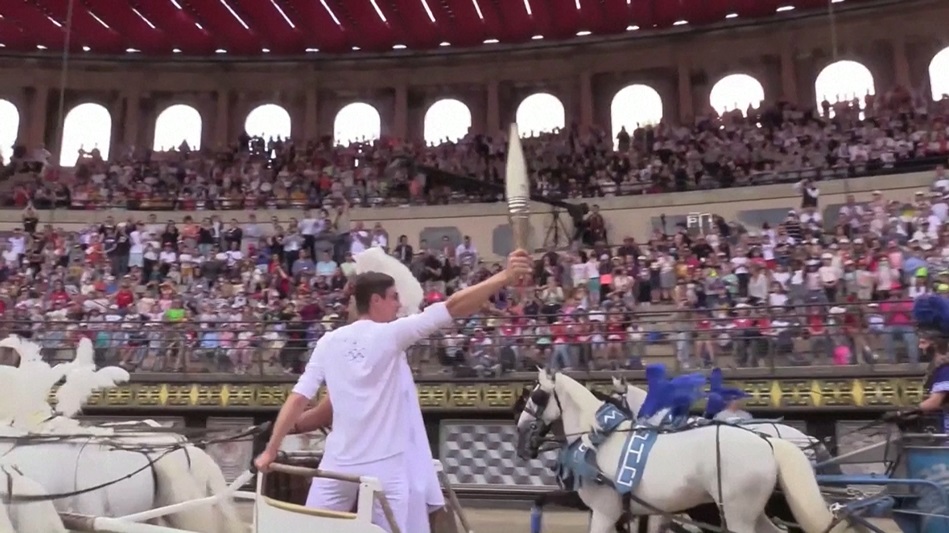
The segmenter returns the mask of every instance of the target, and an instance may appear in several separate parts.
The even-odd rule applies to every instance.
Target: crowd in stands
[[[556,199],[625,195],[751,185],[810,176],[822,179],[886,171],[949,154],[949,137],[946,132],[949,98],[934,102],[925,96],[898,89],[881,95],[824,105],[823,109],[801,110],[788,103],[719,115],[713,111],[699,117],[691,127],[664,123],[620,133],[615,140],[600,129],[584,130],[575,126],[524,140],[524,147],[537,193]],[[74,172],[48,172],[40,179],[23,183],[9,195],[8,202],[21,207],[31,201],[38,209],[50,206],[85,209],[107,206],[146,210],[275,208],[286,207],[336,208],[345,203],[360,206],[453,203],[484,200],[484,194],[430,182],[424,172],[411,171],[419,166],[393,168],[390,164],[395,158],[408,158],[418,164],[499,184],[503,179],[507,139],[502,136],[470,135],[458,142],[433,146],[390,139],[339,146],[327,138],[320,142],[298,143],[288,140],[243,138],[224,150],[190,150],[185,144],[175,151],[161,153],[139,149],[117,149],[111,161],[103,161],[96,149],[80,151]],[[32,169],[46,150],[34,151],[22,163]]]
[[[911,298],[928,291],[949,291],[949,174],[937,164],[932,187],[909,198],[888,198],[877,192],[869,203],[848,202],[840,211],[836,227],[825,227],[818,208],[820,176],[809,173],[841,166],[890,169],[904,160],[947,156],[947,101],[925,106],[900,90],[865,101],[840,103],[816,115],[784,108],[698,120],[694,128],[659,126],[619,135],[616,151],[604,134],[579,134],[575,127],[526,142],[535,187],[546,194],[574,197],[633,193],[676,189],[754,184],[764,172],[795,172],[802,206],[790,205],[786,221],[774,227],[746,228],[718,216],[706,231],[662,227],[646,238],[625,237],[622,228],[609,228],[596,210],[587,215],[588,241],[540,256],[533,286],[499,293],[489,308],[416,348],[411,357],[417,371],[489,376],[542,364],[581,370],[639,368],[665,346],[683,368],[714,365],[837,364],[920,361],[909,312]],[[404,202],[470,201],[424,185],[425,177],[383,170],[390,157],[410,151],[427,164],[491,181],[502,179],[504,152],[502,140],[473,137],[457,144],[426,148],[389,141],[341,148],[244,139],[228,152],[125,153],[108,163],[85,153],[74,173],[46,169],[53,181],[20,186],[14,203],[24,205],[22,227],[7,237],[0,253],[0,309],[7,332],[36,339],[51,352],[73,346],[81,335],[95,339],[98,358],[137,370],[222,370],[240,373],[297,372],[318,337],[348,318],[347,280],[354,272],[353,255],[373,245],[384,248],[410,267],[426,289],[426,303],[437,302],[501,267],[481,258],[476,241],[421,242],[417,250],[379,225],[348,224],[350,204],[383,204],[397,190],[406,192]],[[223,209],[247,206],[300,206],[300,219],[239,222],[213,210],[203,219],[130,215],[122,221],[110,217],[73,234],[41,223],[35,209],[52,205],[85,209],[118,204],[141,208]]]

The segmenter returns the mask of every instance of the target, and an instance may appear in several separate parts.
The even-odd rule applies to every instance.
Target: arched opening
[[[274,104],[263,104],[253,109],[248,115],[245,121],[245,132],[252,137],[259,137],[267,140],[272,139],[288,139],[291,134],[291,118],[289,113],[281,106]]]
[[[344,106],[337,114],[334,121],[334,133],[336,144],[348,144],[354,142],[374,141],[381,137],[381,117],[377,109],[372,105],[362,102],[356,102]]]
[[[16,142],[18,134],[20,119],[19,111],[15,104],[5,99],[0,99],[0,154],[5,162],[8,162],[12,156],[13,147]]]
[[[709,98],[712,108],[719,114],[737,110],[744,114],[749,107],[758,108],[765,97],[764,89],[761,83],[755,78],[746,74],[733,74],[724,77],[713,86],[710,92]]]
[[[551,132],[565,127],[565,110],[563,104],[557,97],[547,93],[535,93],[524,99],[518,107],[516,113],[516,121],[519,132],[522,136],[532,136],[537,134]]]
[[[71,166],[76,164],[80,150],[87,153],[97,149],[102,159],[109,159],[112,130],[112,116],[104,106],[93,103],[84,103],[73,108],[66,116],[64,121],[63,134],[60,150],[60,166]]]
[[[165,151],[179,148],[184,142],[192,150],[200,149],[202,129],[202,119],[200,113],[193,107],[182,104],[176,104],[165,109],[158,117],[156,121],[153,149],[157,151]]]
[[[929,67],[929,75],[930,79],[932,96],[934,100],[940,100],[944,98],[949,98],[949,48],[948,46],[934,56]]]
[[[841,60],[827,66],[819,73],[815,81],[816,101],[819,109],[825,100],[831,104],[855,99],[859,99],[862,107],[864,102],[864,97],[868,94],[875,95],[875,86],[873,76],[869,69],[859,62],[847,60]]]
[[[426,112],[424,119],[424,134],[425,142],[432,145],[436,145],[446,142],[454,142],[465,137],[468,133],[472,123],[472,117],[468,106],[456,99],[442,99],[432,104]]]
[[[626,87],[617,92],[611,103],[612,135],[615,143],[618,136],[623,127],[631,135],[636,128],[660,123],[663,115],[663,106],[661,97],[655,89],[646,85],[634,84]]]

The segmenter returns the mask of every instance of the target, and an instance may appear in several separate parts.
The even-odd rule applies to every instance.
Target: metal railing
[[[515,371],[531,371],[539,365],[580,370],[642,369],[644,363],[660,361],[685,367],[714,366],[745,368],[769,368],[812,365],[861,366],[868,368],[884,363],[919,362],[918,340],[914,327],[895,322],[876,305],[864,302],[855,304],[809,304],[786,308],[747,308],[730,312],[669,308],[623,313],[599,311],[564,314],[552,313],[513,318],[502,314],[469,318],[416,344],[408,351],[411,364],[416,373],[468,377],[492,377]],[[334,321],[245,322],[184,320],[179,322],[131,321],[115,315],[81,322],[57,321],[0,320],[0,338],[14,333],[40,344],[44,357],[53,363],[71,359],[82,336],[92,339],[99,365],[123,365],[131,370],[146,372],[199,371],[261,375],[299,372],[320,335],[342,324]],[[16,360],[7,350],[0,351],[0,362],[10,364]]]

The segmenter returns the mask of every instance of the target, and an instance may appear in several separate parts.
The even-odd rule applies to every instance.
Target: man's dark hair
[[[366,272],[355,277],[353,281],[353,295],[357,313],[362,314],[368,313],[372,296],[375,295],[385,298],[387,290],[395,285],[395,280],[387,274],[375,272]]]

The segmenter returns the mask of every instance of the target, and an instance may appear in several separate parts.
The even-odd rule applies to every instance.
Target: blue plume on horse
[[[914,302],[912,313],[913,317],[919,328],[929,330],[935,330],[944,335],[949,335],[949,299],[940,295],[930,294],[919,296]]]
[[[671,406],[673,391],[671,383],[666,378],[666,367],[662,364],[653,364],[646,367],[647,394],[637,416],[639,418],[648,418]]]
[[[710,392],[707,397],[706,409],[702,417],[709,419],[713,418],[727,407],[727,403],[718,392]]]
[[[707,418],[712,418],[727,407],[728,403],[749,396],[746,392],[740,389],[728,387],[724,387],[722,372],[720,368],[716,368],[711,371],[709,378],[709,391],[707,403],[704,415]]]

